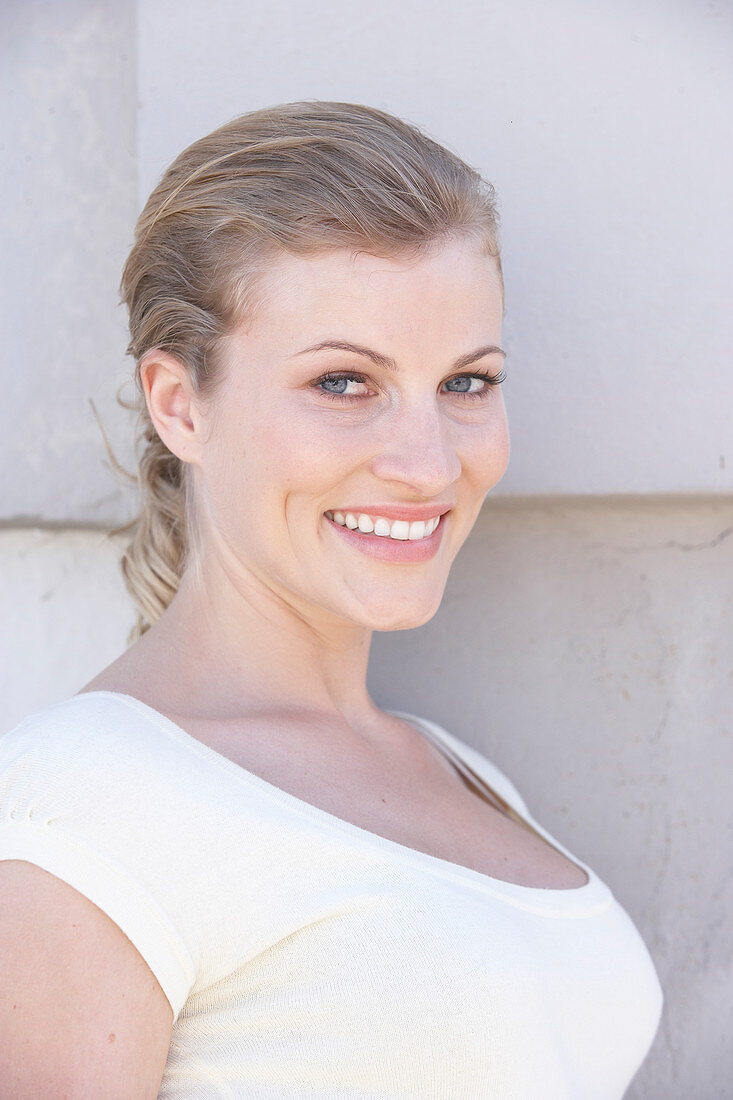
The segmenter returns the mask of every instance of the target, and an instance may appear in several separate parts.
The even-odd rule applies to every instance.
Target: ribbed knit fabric
[[[0,859],[25,859],[57,875],[94,902],[122,929],[147,961],[174,1009],[173,1034],[160,1097],[178,1100],[561,1100],[620,1100],[650,1047],[659,1022],[663,996],[648,952],[630,919],[595,873],[540,827],[509,780],[480,753],[432,722],[395,712],[424,725],[555,846],[586,871],[589,883],[574,889],[525,888],[415,850],[353,825],[284,792],[199,742],[161,714],[128,695],[93,691],[44,708],[0,739]]]

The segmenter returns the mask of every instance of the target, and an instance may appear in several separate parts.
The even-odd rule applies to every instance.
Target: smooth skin
[[[499,346],[503,299],[496,266],[472,244],[451,240],[411,264],[343,250],[315,258],[289,257],[271,271],[265,302],[254,321],[233,331],[222,345],[220,384],[209,402],[197,395],[182,363],[163,351],[151,350],[140,365],[146,398],[155,427],[169,449],[191,467],[197,499],[198,569],[188,570],[170,607],[144,636],[83,689],[128,691],[179,721],[232,760],[259,749],[276,754],[259,771],[282,783],[277,767],[303,762],[298,781],[316,780],[324,760],[340,761],[332,786],[339,798],[371,791],[391,769],[406,818],[416,817],[409,800],[418,772],[450,803],[460,791],[417,734],[378,709],[366,689],[367,664],[372,631],[414,628],[428,621],[438,609],[452,563],[474,524],[486,494],[501,478],[508,462],[509,440],[501,389],[464,380],[474,369],[499,374],[503,356],[497,351],[458,371],[455,361],[483,346]],[[90,902],[48,873],[20,861],[0,862],[0,1034],[0,1095],[6,1100],[144,1100],[158,1093],[171,1035],[172,1011],[151,971],[117,926]],[[324,511],[368,504],[451,504],[437,555],[419,564],[394,564],[368,558],[332,531]],[[336,339],[364,346],[394,359],[395,371],[351,351],[301,352],[317,342]],[[349,400],[333,400],[315,384],[325,371],[353,372],[364,379],[341,386]],[[270,723],[275,737],[243,744],[253,716]],[[475,807],[466,803],[467,832]],[[465,397],[465,386],[484,397]]]
[[[157,350],[145,355],[140,370],[153,423],[168,448],[191,467],[196,491],[200,570],[188,570],[166,614],[108,671],[135,682],[164,713],[197,713],[223,720],[278,705],[317,720],[337,718],[377,738],[381,715],[366,687],[371,632],[413,628],[428,622],[438,609],[453,561],[473,526],[487,493],[503,477],[509,458],[509,436],[501,388],[474,381],[471,396],[459,390],[472,370],[499,375],[504,355],[497,351],[460,370],[453,365],[460,357],[483,347],[500,347],[503,295],[495,263],[472,244],[455,240],[408,264],[342,249],[317,258],[289,257],[272,271],[266,301],[253,323],[236,329],[223,343],[219,386],[208,403],[197,398],[183,365]],[[398,565],[377,561],[344,544],[323,513],[371,504],[451,504],[438,554],[422,564]],[[398,370],[382,368],[363,355],[331,349],[303,354],[305,348],[335,338],[391,356]],[[315,384],[325,372],[352,372],[365,380],[348,382],[343,400],[335,400]],[[109,686],[109,677],[86,686]]]
[[[0,861],[0,1096],[7,1100],[152,1100],[158,1095],[171,1037],[172,1010],[156,979],[132,943],[106,915],[81,894],[51,874],[24,861]]]

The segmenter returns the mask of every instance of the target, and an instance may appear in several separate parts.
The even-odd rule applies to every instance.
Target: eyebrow
[[[391,357],[378,352],[372,349],[341,340],[326,340],[308,347],[296,353],[292,358],[326,349],[333,349],[347,351],[367,357],[377,365],[387,370],[395,371],[399,369],[395,360]],[[499,354],[506,358],[506,352],[498,346],[492,345],[486,345],[459,357],[454,364],[454,368],[462,368],[490,354]]]

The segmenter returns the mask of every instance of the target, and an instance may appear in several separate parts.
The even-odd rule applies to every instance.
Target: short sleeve
[[[139,951],[160,984],[177,1018],[195,980],[195,964],[165,882],[168,849],[177,843],[175,823],[158,817],[150,768],[143,778],[144,759],[136,766],[124,747],[125,729],[112,730],[97,709],[57,704],[27,719],[0,739],[0,860],[23,860],[40,867],[72,886],[107,914]]]

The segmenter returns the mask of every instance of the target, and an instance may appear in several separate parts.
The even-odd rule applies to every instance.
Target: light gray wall
[[[497,494],[733,491],[728,395],[733,324],[730,304],[733,221],[730,217],[733,5],[697,0],[457,0],[401,0],[318,0],[314,3],[274,0],[265,7],[235,0],[181,5],[175,0],[145,0],[140,6],[140,187],[142,200],[172,157],[192,140],[244,110],[298,98],[358,100],[399,113],[453,148],[496,185],[502,210],[507,293],[506,344],[510,355],[505,393],[511,416],[514,455]]]
[[[730,787],[733,764],[731,689],[733,681],[733,503],[713,500],[495,498],[488,501],[457,559],[438,615],[419,630],[374,635],[369,687],[378,704],[433,718],[496,761],[518,785],[536,818],[602,877],[636,922],[655,961],[666,996],[662,1025],[649,1057],[627,1095],[629,1100],[719,1100],[729,1097],[733,1047],[729,1026],[732,976],[730,921],[733,904]],[[3,689],[3,724],[7,729],[27,713],[75,691],[123,649],[133,617],[116,565],[123,542],[98,532],[31,530],[0,533],[0,618],[14,647]]]
[[[418,123],[481,169],[498,188],[503,220],[512,463],[455,564],[440,612],[421,630],[375,636],[369,683],[378,702],[431,716],[497,761],[516,783],[541,821],[606,880],[642,930],[665,987],[666,1009],[656,1045],[628,1094],[629,1100],[711,1100],[729,1096],[733,1054],[726,1024],[733,1007],[729,779],[731,772],[733,482],[730,446],[730,143],[723,123],[730,105],[730,6],[701,0],[574,0],[388,4],[387,0],[268,4],[111,0],[11,0],[0,7],[6,130],[0,228],[2,273],[0,532],[0,729],[79,687],[123,649],[133,617],[116,565],[123,540],[105,535],[134,508],[134,495],[114,482],[88,399],[93,398],[121,460],[131,462],[131,419],[115,406],[115,392],[131,371],[117,285],[139,205],[165,164],[187,143],[240,111],[297,98],[346,99],[383,107]]]
[[[131,511],[131,501],[109,476],[102,437],[89,402],[93,401],[122,462],[130,464],[131,419],[116,403],[116,392],[131,374],[125,358],[126,317],[118,302],[118,282],[137,214],[136,123],[136,48],[134,3],[117,0],[6,0],[0,7],[0,93],[3,105],[0,247],[2,258],[0,323],[3,387],[0,415],[3,460],[0,466],[0,517],[6,522],[112,523]]]
[[[535,816],[606,881],[642,931],[667,995],[662,1025],[652,1052],[629,1092],[629,1100],[716,1100],[730,1097],[733,1048],[730,1027],[732,981],[733,846],[730,841],[733,764],[733,501],[647,499],[489,499],[457,560],[439,613],[421,629],[376,636],[370,683],[381,705],[426,715],[480,748],[517,783]]]

